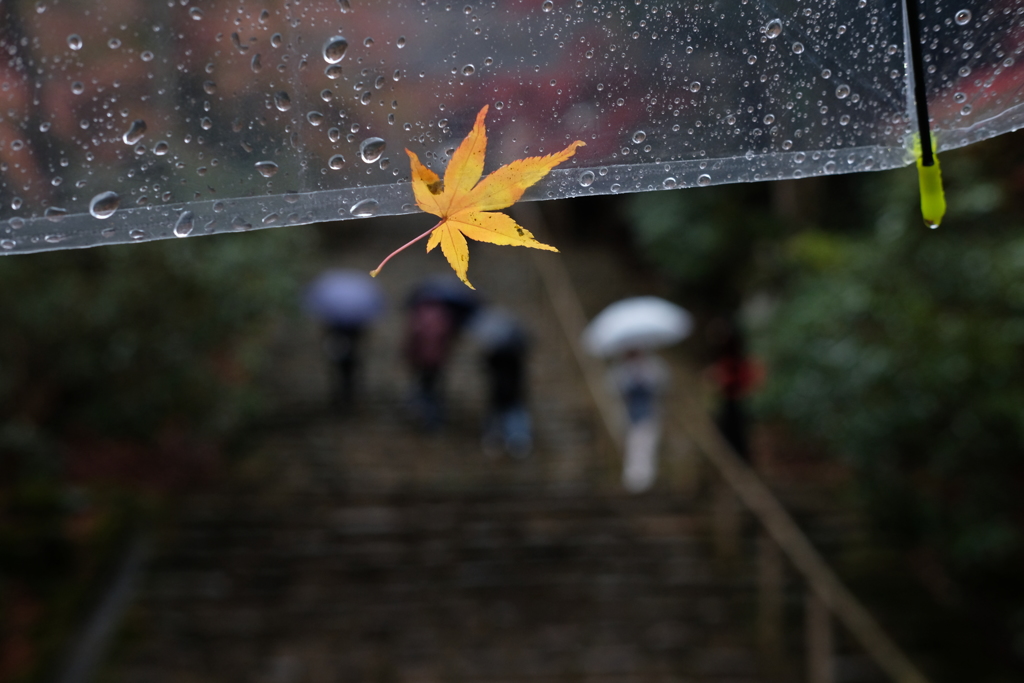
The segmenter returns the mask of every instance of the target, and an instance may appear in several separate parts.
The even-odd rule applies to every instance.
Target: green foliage
[[[0,260],[0,382],[0,409],[8,431],[28,425],[47,433],[61,433],[68,428],[145,438],[169,421],[180,420],[199,430],[221,431],[234,419],[244,379],[254,359],[252,344],[269,315],[289,307],[296,298],[297,258],[305,248],[304,232],[279,230],[258,233],[5,258]]]
[[[772,239],[780,233],[780,223],[773,218],[769,209],[770,186],[763,184],[745,184],[632,195],[627,204],[627,211],[638,246],[660,271],[676,283],[683,292],[713,307],[735,308],[742,296],[771,266],[767,263],[772,257]],[[755,260],[761,264],[760,270],[753,267]]]

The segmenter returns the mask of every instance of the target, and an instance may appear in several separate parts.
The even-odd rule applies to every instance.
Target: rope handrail
[[[682,427],[737,497],[758,520],[816,596],[847,629],[882,670],[896,683],[930,683],[927,679],[842,582],[775,496],[751,467],[742,460],[725,440],[706,412],[687,391],[682,393],[679,415]],[[603,424],[612,442],[619,446],[623,443],[622,432],[617,427],[621,410],[605,387],[600,363],[585,353],[579,340],[586,323],[585,313],[565,265],[558,255],[537,253],[534,261],[563,331],[567,338]],[[513,208],[517,221],[539,237],[546,231],[539,209],[533,203],[522,203]],[[685,377],[686,383],[693,387],[696,383],[692,377]]]

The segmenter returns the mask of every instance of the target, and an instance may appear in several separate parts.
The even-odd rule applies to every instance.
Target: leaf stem
[[[371,271],[370,274],[372,277],[376,277],[387,262],[404,250],[430,234],[439,227],[444,223],[444,219],[425,232],[394,251],[390,254],[379,264],[377,268]]]

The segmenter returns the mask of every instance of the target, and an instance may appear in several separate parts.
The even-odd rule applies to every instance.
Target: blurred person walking
[[[453,276],[434,276],[415,286],[409,297],[406,335],[403,349],[405,360],[414,376],[414,386],[411,406],[414,419],[425,429],[433,431],[439,428],[443,421],[443,371],[456,341],[460,330],[472,316],[479,304],[477,297]]]
[[[669,384],[670,373],[664,361],[648,351],[640,349],[631,349],[623,354],[609,372],[610,380],[622,397],[627,410],[628,426],[626,434],[622,478],[623,486],[633,494],[651,489],[656,479],[658,464],[657,455],[661,432],[660,398]]]
[[[361,270],[333,269],[324,272],[306,288],[302,306],[313,317],[319,321],[323,329],[323,353],[331,365],[331,405],[340,410],[349,410],[354,407],[357,390],[361,341],[372,322],[384,312],[386,304],[383,292],[374,280]]]
[[[624,400],[628,419],[622,477],[624,488],[633,493],[644,492],[653,486],[657,473],[657,451],[660,439],[660,398],[668,386],[670,375],[667,365],[650,351],[676,343],[688,336],[692,328],[692,318],[685,309],[658,297],[646,296],[621,300],[606,307],[584,330],[582,341],[585,348],[591,355],[617,358],[609,373],[610,382]]]
[[[742,330],[736,322],[722,318],[713,322],[709,329],[709,335],[717,347],[715,363],[707,371],[719,391],[721,398],[715,421],[724,438],[742,458],[749,461],[750,457],[748,432],[750,420],[745,399],[763,378],[763,368],[747,356]]]
[[[516,317],[503,309],[491,308],[478,313],[470,323],[470,331],[482,350],[482,363],[488,386],[488,413],[485,423],[482,444],[486,455],[496,458],[502,451],[517,459],[526,458],[531,451],[533,443],[531,418],[527,406],[527,360],[529,345],[527,332]]]

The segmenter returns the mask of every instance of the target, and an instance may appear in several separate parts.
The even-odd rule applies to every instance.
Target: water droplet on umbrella
[[[827,80],[831,77],[832,73],[829,69],[823,69],[821,73],[822,78]]]
[[[267,215],[263,218],[261,222],[265,225],[270,225],[276,223],[279,218],[279,213],[274,212]]]
[[[340,129],[336,127],[333,127],[328,130],[328,136],[331,142],[337,142],[340,140],[342,133]]]
[[[0,249],[11,250],[15,248],[16,244],[15,240],[11,239],[4,239],[0,241]]]
[[[595,180],[595,174],[591,171],[585,171],[579,175],[579,184],[584,187],[588,187],[592,185]]]
[[[83,47],[83,43],[82,38],[76,34],[72,34],[67,37],[67,43],[70,49],[77,51]]]
[[[792,51],[796,54],[802,54],[805,48],[803,44],[799,42],[794,42],[792,46]]]
[[[111,38],[108,42],[108,47],[111,49],[118,49],[121,45],[121,41],[116,38]]]
[[[639,130],[634,133],[632,137],[632,141],[637,144],[642,143],[646,138],[646,134],[643,130]]]
[[[269,178],[275,175],[278,171],[279,167],[275,162],[269,161],[261,161],[255,163],[255,167],[263,177]]]
[[[195,217],[192,211],[184,211],[177,220],[173,228],[173,234],[177,237],[186,237],[193,231]]]
[[[142,119],[136,119],[131,124],[128,130],[123,134],[122,139],[125,144],[133,145],[139,142],[144,135],[147,129],[147,123]]]
[[[338,0],[339,9],[342,13],[346,13],[352,10],[351,9],[350,0]]]
[[[699,91],[701,87],[701,83],[697,81],[695,81],[690,83],[689,88],[691,92],[695,93]]]
[[[200,125],[203,130],[210,130],[213,124],[211,119],[208,117],[203,117],[200,121]]]
[[[662,184],[664,189],[673,189],[677,187],[677,180],[673,177],[668,177],[664,179]]]
[[[339,65],[330,65],[325,68],[324,74],[330,79],[335,80],[339,78],[343,75],[343,68]]]
[[[844,84],[840,84],[836,89],[835,94],[838,99],[844,99],[849,96],[850,92],[849,86]]]
[[[767,114],[763,119],[764,124],[767,125],[771,125],[773,124],[775,120],[775,116],[771,114]]]
[[[77,81],[72,83],[71,88],[72,93],[76,95],[81,95],[84,91],[84,83]]]
[[[212,95],[216,93],[217,88],[215,82],[211,80],[206,80],[203,85],[203,89],[206,94]]]
[[[386,144],[384,140],[378,137],[372,137],[364,140],[360,145],[359,151],[361,159],[367,163],[372,163],[377,161],[382,155],[385,150]]]
[[[363,42],[364,47],[371,47],[374,43],[374,41],[372,37],[366,37]]]
[[[291,106],[292,106],[290,97],[286,91],[278,91],[274,96],[274,103],[276,108],[280,111],[284,112],[290,110]]]
[[[348,48],[348,43],[346,39],[340,36],[336,36],[331,38],[324,44],[322,52],[326,62],[330,64],[336,64],[342,60]]]
[[[315,111],[308,112],[306,117],[309,123],[314,126],[319,126],[323,121],[325,117],[321,112]]]
[[[765,34],[769,39],[773,39],[779,36],[782,31],[782,22],[778,19],[771,19],[765,27]]]
[[[136,228],[129,231],[129,237],[133,240],[139,241],[145,238],[146,234],[144,230]]]
[[[235,215],[232,219],[231,224],[234,229],[238,231],[244,231],[252,229],[252,224],[248,222],[243,218],[239,215]]]
[[[107,191],[96,195],[92,198],[89,208],[90,214],[97,219],[106,219],[114,215],[119,206],[120,198],[118,194],[111,191]]]
[[[271,45],[276,48],[280,47],[283,43],[283,36],[279,33],[274,33],[271,37]]]
[[[331,156],[328,162],[329,167],[334,170],[340,170],[345,165],[345,160],[343,156],[339,154]]]
[[[9,222],[11,228],[16,230],[22,228],[25,223],[24,219],[20,217],[12,217]]]
[[[203,12],[200,8],[196,7],[192,7],[189,11],[190,17],[194,20],[201,20],[203,17]]]
[[[373,199],[365,199],[356,203],[350,208],[350,212],[353,216],[366,217],[375,215],[379,210],[379,205],[377,201]]]
[[[261,57],[261,53],[256,53],[253,57],[251,61],[251,70],[255,73],[260,72],[262,68]]]
[[[970,75],[971,71],[970,67],[965,65],[958,69],[958,75],[961,77],[966,77]]]
[[[473,64],[467,64],[461,69],[461,73],[465,76],[470,76],[475,72],[475,68]]]
[[[371,101],[372,97],[372,92],[368,91],[364,92],[360,99],[361,104],[366,105]]]
[[[824,172],[828,174],[834,173],[836,169],[836,163],[833,161],[828,161],[823,168]]]
[[[967,9],[963,9],[958,11],[955,15],[954,19],[957,24],[961,26],[965,25],[971,21],[972,15],[971,11]]]
[[[400,49],[404,48],[406,44],[406,40],[405,36],[401,36],[397,39],[396,44],[399,49]]]
[[[710,185],[711,181],[711,176],[707,174],[701,174],[697,179],[697,184],[700,186],[706,186]]]
[[[554,5],[553,0],[545,0],[542,4],[542,11],[547,12],[552,12]]]

